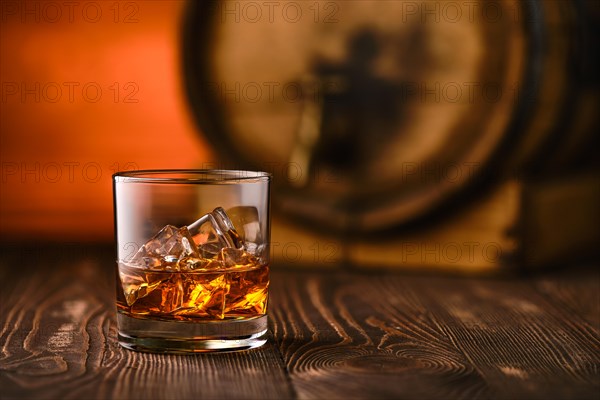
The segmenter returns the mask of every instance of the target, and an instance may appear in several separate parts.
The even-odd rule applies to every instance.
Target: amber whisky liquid
[[[257,263],[221,268],[180,271],[181,270],[170,271],[168,265],[162,265],[158,268],[146,269],[121,263],[119,267],[120,284],[117,285],[117,305],[119,312],[135,318],[158,319],[168,321],[199,321],[254,318],[265,315],[268,297],[269,275],[269,266]]]

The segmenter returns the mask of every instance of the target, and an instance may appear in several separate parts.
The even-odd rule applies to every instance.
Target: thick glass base
[[[245,320],[229,320],[210,322],[165,321],[133,318],[128,315],[117,313],[119,331],[118,340],[120,345],[130,350],[159,353],[189,354],[194,353],[246,350],[260,346],[267,342],[267,315]]]

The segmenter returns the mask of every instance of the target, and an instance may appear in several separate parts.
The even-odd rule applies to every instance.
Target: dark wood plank
[[[597,332],[600,331],[600,271],[593,269],[584,272],[576,271],[573,273],[562,272],[544,276],[534,277],[531,281],[537,291],[545,295],[548,300],[561,308],[570,315],[577,315],[586,322]]]
[[[334,272],[329,273],[273,271],[270,305],[271,340],[263,348],[245,352],[187,356],[173,356],[137,353],[122,349],[116,342],[113,262],[111,249],[66,248],[56,251],[40,248],[0,252],[0,394],[2,398],[68,399],[91,398],[298,398],[302,399],[343,398],[574,398],[596,398],[600,388],[600,353],[597,274],[535,277],[528,279],[475,279]]]
[[[382,277],[361,275],[289,273],[274,282],[272,297],[275,306],[271,315],[274,321],[274,335],[290,373],[290,377],[301,399],[372,398],[464,398],[489,397],[490,393],[484,379],[444,333],[439,321],[434,320],[416,292],[411,287],[414,278],[395,276]]]
[[[589,331],[575,318],[571,318],[533,290],[529,282],[517,279],[505,280],[360,275],[332,274],[324,275],[300,273],[284,275],[280,285],[274,289],[273,300],[278,305],[273,312],[275,336],[300,398],[507,398],[597,398],[600,388],[600,348],[598,344],[598,331]],[[582,281],[579,290],[587,293],[595,289]]]
[[[137,353],[120,348],[116,342],[113,269],[111,257],[79,256],[74,259],[50,252],[37,259],[29,253],[2,259],[2,318],[0,338],[0,392],[3,398],[70,399],[119,398],[143,399],[188,398],[292,398],[293,394],[280,356],[272,341],[259,349],[244,352],[182,356]],[[36,268],[27,274],[25,260],[32,260],[44,268]],[[21,272],[11,272],[10,266],[22,266]]]
[[[444,322],[440,327],[457,347],[463,352],[477,371],[483,376],[497,398],[526,398],[597,399],[600,392],[600,350],[599,331],[586,325],[583,320],[550,302],[534,290],[529,282],[514,280],[484,280],[439,279],[426,282],[414,282],[429,310]],[[581,280],[580,291],[588,292],[594,289]]]

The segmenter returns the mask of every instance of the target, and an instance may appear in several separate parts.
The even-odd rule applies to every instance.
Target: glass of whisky
[[[242,350],[261,346],[267,341],[267,310],[269,281],[270,199],[270,174],[262,172],[230,170],[141,170],[116,173],[113,177],[113,186],[117,263],[116,278],[118,338],[120,345],[131,350],[168,353],[191,353]]]

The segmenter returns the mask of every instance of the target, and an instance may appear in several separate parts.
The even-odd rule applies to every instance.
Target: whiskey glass
[[[113,177],[113,190],[117,268],[116,293],[118,340],[120,345],[131,350],[168,353],[192,353],[243,350],[261,346],[267,341],[267,313],[269,278],[270,202],[270,174],[264,172],[233,170],[140,170],[115,173]]]

